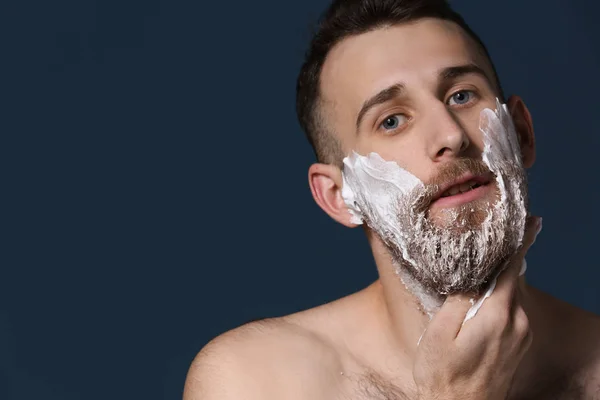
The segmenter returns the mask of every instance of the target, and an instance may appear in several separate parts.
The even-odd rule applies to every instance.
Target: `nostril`
[[[436,157],[440,158],[439,157],[443,156],[446,151],[449,150],[451,151],[451,149],[450,149],[446,147],[441,149],[437,152]]]
[[[464,151],[469,147],[470,143],[470,141],[465,137],[464,139],[460,150],[463,151]]]

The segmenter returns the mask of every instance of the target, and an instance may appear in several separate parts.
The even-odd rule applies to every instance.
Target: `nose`
[[[469,147],[470,143],[469,137],[453,113],[448,109],[446,105],[441,103],[431,109],[430,121],[432,121],[430,127],[430,139],[428,145],[428,153],[433,161],[442,161],[447,158],[458,157]]]

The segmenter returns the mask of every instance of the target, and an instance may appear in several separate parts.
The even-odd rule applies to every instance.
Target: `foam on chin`
[[[448,292],[431,290],[431,285],[424,285],[423,276],[415,272],[424,272],[423,268],[413,256],[415,232],[424,232],[429,222],[423,212],[410,217],[417,228],[409,233],[398,224],[398,211],[411,209],[418,200],[410,196],[423,190],[425,186],[423,182],[393,161],[387,161],[374,152],[365,157],[353,151],[344,161],[342,196],[352,216],[352,222],[359,224],[365,222],[393,249],[398,253],[398,257],[393,257],[396,272],[406,287],[416,298],[430,318],[439,309]],[[494,230],[494,218],[505,216],[510,206],[510,217],[507,222],[512,233],[511,249],[520,246],[523,238],[526,215],[526,200],[522,183],[515,179],[506,179],[505,173],[506,165],[522,170],[519,146],[515,129],[507,108],[497,100],[496,110],[485,109],[481,112],[479,128],[483,134],[484,146],[482,160],[495,175],[500,198],[489,211],[479,230],[485,235],[473,243],[473,232],[465,232],[458,240],[450,241],[456,234],[443,229],[436,230],[435,234],[448,236],[440,237],[425,234],[417,240],[425,252],[444,253],[439,259],[444,260],[455,258],[459,260],[466,254],[472,254],[466,246],[476,246],[481,258],[490,252],[487,243],[501,243],[505,241],[502,231]],[[460,275],[452,275],[456,269],[464,273],[469,264],[461,264],[462,270],[453,265],[447,265],[449,273],[442,276],[449,277],[448,287],[454,288],[452,280],[466,279]],[[472,318],[483,301],[474,304],[475,310],[468,313]],[[487,295],[491,294],[496,278],[490,281]],[[476,265],[482,262],[479,258],[466,261]],[[437,245],[431,238],[438,238]],[[437,246],[437,251],[431,247]]]

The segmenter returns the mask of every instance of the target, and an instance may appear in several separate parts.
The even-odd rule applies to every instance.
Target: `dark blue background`
[[[295,119],[295,80],[310,34],[309,26],[324,8],[327,1],[134,1],[117,0],[25,1],[2,2],[0,13],[2,126],[3,258],[0,283],[0,399],[180,399],[187,368],[197,352],[209,339],[250,319],[285,314],[312,307],[361,289],[377,277],[363,232],[337,226],[313,202],[307,184],[307,169],[314,157]],[[530,173],[533,212],[544,217],[544,230],[529,255],[529,281],[558,297],[594,312],[600,312],[600,271],[597,260],[600,192],[598,184],[600,61],[598,1],[487,1],[455,0],[455,6],[489,46],[507,93],[522,94],[533,115],[537,137],[538,161]]]

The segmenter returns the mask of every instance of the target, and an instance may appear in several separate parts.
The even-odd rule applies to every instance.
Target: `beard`
[[[442,210],[441,215],[431,215],[429,207],[444,182],[452,181],[468,172],[478,175],[489,174],[490,170],[482,161],[463,158],[446,165],[431,183],[418,186],[407,195],[396,199],[391,206],[397,218],[394,223],[402,234],[400,238],[373,221],[377,220],[371,213],[374,209],[364,200],[362,208],[367,225],[377,234],[388,250],[399,274],[404,273],[409,275],[412,281],[418,282],[427,291],[442,295],[458,293],[478,293],[495,276],[503,269],[506,262],[517,250],[522,240],[524,219],[527,207],[527,193],[526,174],[521,166],[507,161],[496,166],[496,180],[489,183],[495,191],[493,201],[481,199],[456,207]]]

